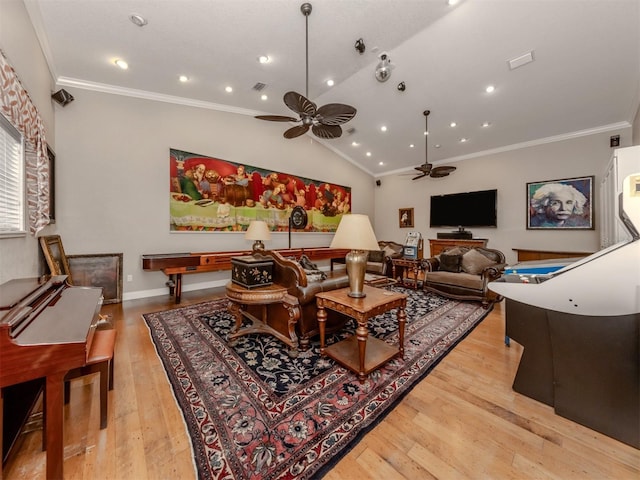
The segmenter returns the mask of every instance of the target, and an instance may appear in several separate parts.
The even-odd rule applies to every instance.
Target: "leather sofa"
[[[506,265],[504,255],[500,250],[478,247],[471,247],[453,246],[443,251],[438,255],[422,261],[425,268],[424,289],[453,299],[481,301],[485,307],[494,302],[501,301],[502,297],[488,289],[488,283],[501,277]]]
[[[300,307],[300,317],[296,325],[296,332],[299,343],[299,349],[303,351],[309,348],[311,338],[320,334],[316,314],[317,310],[315,297],[316,293],[342,288],[349,285],[346,270],[342,269],[330,272],[313,272],[305,269],[294,259],[284,257],[276,251],[265,251],[260,254],[255,252],[254,256],[261,255],[274,261],[273,274],[273,283],[287,287],[288,294],[296,298]],[[289,318],[288,311],[277,304],[266,305],[269,324],[275,329],[286,335]],[[331,310],[327,310],[327,317],[326,332],[330,333],[339,330],[350,318]],[[252,314],[260,318],[261,310],[265,306],[255,305],[246,307]]]
[[[391,258],[400,258],[403,254],[403,245],[392,241],[378,241],[378,245],[380,246],[380,250],[376,251],[370,251],[369,254],[366,271],[370,273],[387,276],[391,276],[392,268]]]

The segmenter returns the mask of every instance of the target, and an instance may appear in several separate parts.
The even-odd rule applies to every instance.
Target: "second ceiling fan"
[[[425,119],[425,163],[413,168],[422,173],[411,180],[416,180],[425,177],[439,178],[447,176],[451,173],[456,170],[456,167],[450,166],[441,166],[435,167],[430,163],[428,161],[428,117],[430,113],[429,109],[423,112]]]
[[[325,105],[318,108],[315,103],[308,99],[309,68],[308,63],[308,18],[312,10],[311,3],[303,3],[300,8],[305,17],[306,27],[306,87],[305,96],[293,91],[287,92],[284,96],[284,102],[287,107],[299,115],[298,119],[289,116],[269,115],[262,115],[254,117],[262,120],[284,122],[301,122],[301,124],[284,131],[283,137],[290,139],[295,138],[304,134],[311,128],[313,134],[320,138],[328,139],[337,138],[343,134],[340,125],[349,121],[356,115],[356,110],[353,106],[335,103]]]

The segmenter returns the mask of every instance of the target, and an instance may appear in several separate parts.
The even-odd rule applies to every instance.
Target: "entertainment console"
[[[430,252],[430,256],[432,257],[441,253],[443,249],[449,248],[454,246],[477,247],[486,247],[488,239],[429,239]]]

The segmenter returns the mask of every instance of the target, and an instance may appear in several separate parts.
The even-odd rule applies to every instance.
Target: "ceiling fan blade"
[[[285,138],[290,139],[295,138],[304,134],[309,130],[309,126],[307,125],[299,125],[291,128],[285,131],[283,135]]]
[[[413,178],[411,179],[414,180],[415,180],[428,176],[426,173],[421,175],[420,175]]]
[[[275,115],[262,115],[258,116],[255,116],[255,118],[263,120],[279,122],[295,122],[299,120],[297,119],[292,117]]]
[[[317,137],[326,139],[339,138],[342,134],[342,128],[337,125],[327,125],[321,124],[319,125],[315,125],[312,127],[312,131]]]
[[[415,170],[428,174],[432,169],[432,164],[429,163],[421,164],[421,165],[417,167],[414,167]]]
[[[291,91],[284,94],[284,103],[293,111],[301,115],[306,116],[314,116],[317,111],[317,106],[312,102],[302,95],[296,92]]]
[[[436,167],[431,170],[430,175],[431,177],[438,178],[446,176],[456,170],[456,167],[448,166],[439,166],[441,167]]]
[[[356,115],[357,111],[354,107],[347,105],[335,103],[322,106],[318,109],[316,118],[322,125],[337,125],[345,123],[352,119]]]

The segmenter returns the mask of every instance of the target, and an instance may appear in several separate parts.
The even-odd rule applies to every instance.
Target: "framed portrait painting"
[[[400,208],[399,211],[399,228],[414,228],[414,208]]]
[[[527,229],[547,230],[551,229],[574,230],[594,229],[594,193],[593,189],[594,183],[594,176],[572,178],[526,183],[527,207]]]

